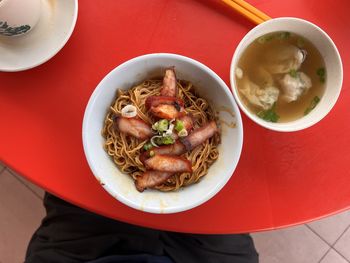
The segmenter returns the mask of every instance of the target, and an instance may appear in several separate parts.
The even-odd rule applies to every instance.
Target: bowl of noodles
[[[115,198],[126,205],[142,211],[154,213],[172,213],[184,211],[195,207],[208,200],[221,190],[233,174],[240,157],[243,141],[243,128],[239,110],[228,87],[218,75],[202,63],[187,57],[174,54],[159,53],[145,55],[131,59],[112,70],[98,85],[91,96],[85,111],[82,133],[84,150],[89,165],[94,175],[104,189]]]

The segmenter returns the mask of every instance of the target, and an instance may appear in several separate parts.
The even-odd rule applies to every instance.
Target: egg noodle
[[[130,104],[134,105],[137,109],[137,116],[151,126],[156,120],[147,110],[145,106],[145,101],[148,96],[160,95],[160,91],[162,86],[162,80],[147,80],[142,83],[127,90],[122,90],[118,89],[116,99],[110,108],[106,116],[102,134],[105,139],[104,147],[106,151],[113,159],[118,168],[123,172],[131,176],[134,180],[143,173],[146,169],[138,157],[143,151],[143,147],[149,140],[141,140],[128,135],[115,129],[114,120],[115,115],[119,116],[123,107]],[[172,191],[177,190],[181,187],[196,183],[202,177],[207,174],[208,169],[214,161],[218,158],[219,154],[217,147],[220,142],[220,135],[218,133],[191,151],[181,155],[192,162],[193,173],[179,173],[175,174],[162,184],[155,187],[153,187],[161,191]],[[200,127],[207,123],[211,120],[215,119],[215,112],[206,100],[197,96],[194,87],[190,82],[184,81],[178,81],[177,84],[178,93],[177,98],[184,100],[185,111],[194,117],[194,128]]]

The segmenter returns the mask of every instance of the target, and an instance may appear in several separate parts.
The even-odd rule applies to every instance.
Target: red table
[[[229,183],[213,198],[206,203],[189,211],[175,214],[159,215],[150,214],[131,209],[115,200],[104,191],[92,175],[84,156],[81,137],[81,129],[84,110],[90,95],[98,83],[108,72],[121,63],[138,55],[157,52],[171,52],[191,57],[209,66],[229,85],[229,66],[235,48],[241,39],[254,25],[218,1],[180,0],[155,0],[149,1],[109,0],[101,1],[86,0],[80,1],[78,21],[74,33],[65,47],[50,61],[34,69],[23,72],[0,74],[0,159],[36,184],[66,200],[97,213],[127,222],[155,228],[196,233],[226,233],[247,232],[272,229],[305,222],[350,208],[350,138],[349,81],[348,74],[350,49],[350,20],[347,13],[350,8],[350,3],[346,0],[331,1],[305,0],[282,1],[276,0],[250,0],[254,5],[272,17],[287,16],[301,17],[319,25],[333,38],[342,56],[344,67],[344,84],[339,100],[329,115],[318,124],[306,130],[292,133],[278,133],[261,128],[244,116],[244,145],[239,165]]]

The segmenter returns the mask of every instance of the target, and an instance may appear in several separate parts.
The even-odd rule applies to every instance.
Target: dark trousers
[[[210,235],[188,234],[156,230],[128,224],[103,217],[70,204],[50,194],[45,194],[44,203],[47,214],[40,226],[33,236],[28,247],[25,263],[73,263],[86,262],[114,255],[126,256],[131,255],[145,255],[164,256],[168,257],[174,262],[188,263],[195,262],[203,263],[212,262],[257,263],[258,257],[252,239],[248,234],[230,235]],[[159,262],[150,260],[146,262]]]

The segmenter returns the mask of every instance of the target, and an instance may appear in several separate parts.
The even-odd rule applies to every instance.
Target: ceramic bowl
[[[84,150],[89,165],[96,178],[107,192],[121,202],[135,209],[155,213],[173,213],[187,210],[197,206],[208,200],[221,190],[232,175],[240,158],[243,140],[243,128],[239,110],[228,87],[218,75],[206,66],[195,60],[187,57],[174,54],[165,54],[150,54],[134,58],[120,65],[111,71],[98,85],[91,96],[84,115],[82,133]],[[141,193],[136,190],[133,179],[119,170],[103,148],[104,140],[101,134],[106,114],[115,97],[116,91],[120,89],[127,89],[145,80],[156,76],[160,76],[164,73],[164,69],[171,66],[175,66],[177,78],[191,81],[197,88],[199,95],[207,99],[218,112],[219,120],[228,123],[235,123],[235,128],[222,124],[221,137],[222,141],[218,148],[220,156],[216,162],[209,168],[208,173],[198,183],[182,188],[178,191],[170,192],[161,192],[156,190],[148,189]]]
[[[282,132],[289,132],[301,130],[309,127],[317,123],[327,115],[335,104],[339,96],[341,90],[343,77],[342,61],[336,46],[330,37],[320,28],[314,24],[303,19],[288,17],[282,17],[269,20],[257,26],[247,33],[236,48],[232,59],[230,71],[230,79],[231,85],[236,102],[244,113],[257,124],[269,129]],[[294,121],[282,123],[275,123],[265,121],[249,110],[242,101],[238,93],[236,82],[236,76],[235,71],[242,54],[251,43],[263,35],[278,31],[284,31],[297,34],[309,40],[319,51],[324,59],[327,75],[325,91],[320,101],[314,109],[308,114]]]

